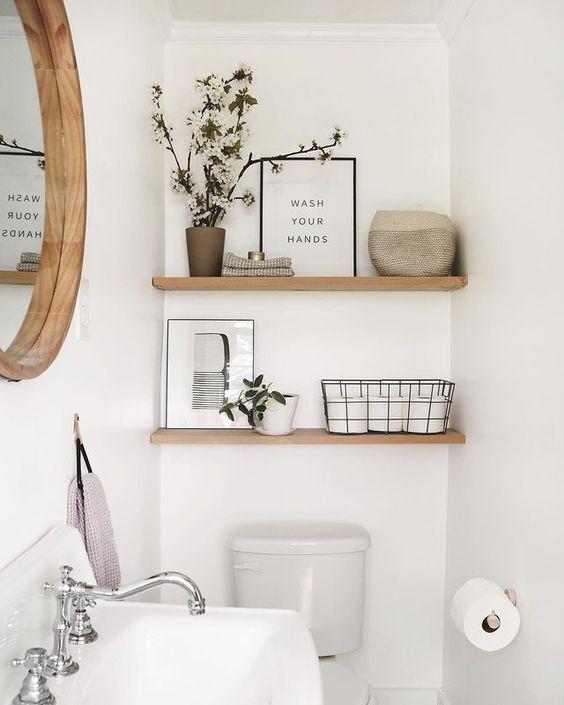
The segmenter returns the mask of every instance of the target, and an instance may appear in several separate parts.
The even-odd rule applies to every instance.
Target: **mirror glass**
[[[41,113],[34,69],[24,29],[16,7],[12,0],[0,0],[0,64],[2,72],[2,87],[0,97],[0,348],[7,349],[14,339],[22,323],[30,302],[37,275],[43,238],[45,199],[45,168]]]

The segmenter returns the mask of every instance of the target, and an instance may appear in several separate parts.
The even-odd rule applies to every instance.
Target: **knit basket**
[[[446,276],[450,274],[455,253],[455,232],[451,221],[446,215],[423,211],[378,211],[372,220],[369,237],[368,248],[371,261],[380,276]]]

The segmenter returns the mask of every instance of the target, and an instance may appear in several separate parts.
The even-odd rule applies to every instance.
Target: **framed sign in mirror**
[[[72,38],[63,0],[6,0],[7,11],[12,13],[14,31],[1,38],[0,51],[11,57],[22,56],[18,75],[9,69],[10,79],[3,94],[3,109],[0,115],[2,173],[7,180],[0,187],[0,195],[6,202],[2,204],[2,231],[5,235],[4,249],[0,256],[0,303],[7,314],[0,319],[0,376],[12,380],[31,379],[44,372],[56,357],[66,336],[72,317],[80,283],[84,248],[86,208],[86,167],[84,127],[80,86]],[[25,84],[30,89],[24,98],[18,93]],[[37,113],[38,126],[30,122],[31,113]],[[18,167],[6,170],[7,161]],[[24,113],[18,119],[18,110]]]
[[[270,257],[291,257],[293,270],[297,276],[356,276],[356,158],[333,158],[323,163],[314,158],[296,157],[283,159],[261,161],[261,195],[260,199],[261,235],[260,247]]]

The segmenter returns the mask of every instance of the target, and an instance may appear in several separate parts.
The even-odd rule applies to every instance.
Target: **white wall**
[[[453,298],[453,376],[460,382],[456,421],[468,434],[465,448],[451,448],[448,505],[447,610],[454,590],[470,577],[480,575],[517,590],[522,621],[521,633],[510,647],[496,654],[479,653],[449,626],[446,631],[445,684],[453,705],[556,705],[564,701],[564,630],[563,580],[564,526],[562,406],[562,333],[564,321],[562,212],[564,133],[563,128],[564,4],[551,0],[477,0],[451,46],[452,212],[463,235],[463,269],[470,274],[470,287]]]
[[[89,196],[85,272],[90,282],[91,328],[89,342],[77,342],[72,330],[57,360],[45,374],[34,381],[0,384],[2,468],[0,482],[0,567],[6,563],[55,523],[66,520],[66,488],[73,471],[72,413],[78,409],[82,413],[83,431],[92,462],[105,484],[114,517],[124,577],[134,578],[159,568],[159,450],[149,446],[148,435],[156,422],[158,365],[163,300],[150,286],[150,277],[161,268],[163,211],[162,154],[151,145],[149,87],[162,73],[162,38],[152,2],[135,0],[91,3],[66,0],[77,53],[83,94],[87,136]]]
[[[185,570],[199,582],[212,604],[230,604],[234,600],[227,540],[237,523],[272,519],[349,521],[360,523],[371,533],[373,544],[368,560],[365,648],[346,660],[380,687],[438,687],[442,681],[442,638],[447,451],[443,448],[213,447],[164,447],[162,453],[162,527],[163,567]],[[447,60],[445,47],[418,44],[389,46],[291,45],[203,45],[178,42],[169,44],[166,55],[166,103],[180,143],[185,116],[191,106],[193,78],[213,71],[228,72],[242,61],[255,67],[254,92],[261,104],[249,118],[255,154],[287,149],[302,141],[327,133],[335,123],[351,134],[340,154],[358,157],[359,273],[373,273],[366,252],[367,227],[376,208],[422,207],[446,212],[449,202]],[[166,294],[167,317],[254,318],[256,323],[256,367],[286,391],[301,393],[297,426],[322,426],[318,380],[326,376],[450,375],[450,302],[448,294],[267,293],[263,294]],[[184,232],[187,214],[180,197],[166,191],[167,274],[187,274]],[[242,254],[258,245],[258,210],[235,212],[227,219],[228,247]]]

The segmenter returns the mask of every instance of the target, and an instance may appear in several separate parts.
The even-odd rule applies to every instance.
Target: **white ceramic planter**
[[[274,402],[272,408],[268,408],[264,413],[263,420],[257,423],[256,429],[258,433],[266,435],[287,435],[291,433],[295,430],[293,426],[294,417],[299,399],[299,395],[291,394],[284,394],[286,401],[285,405]]]

